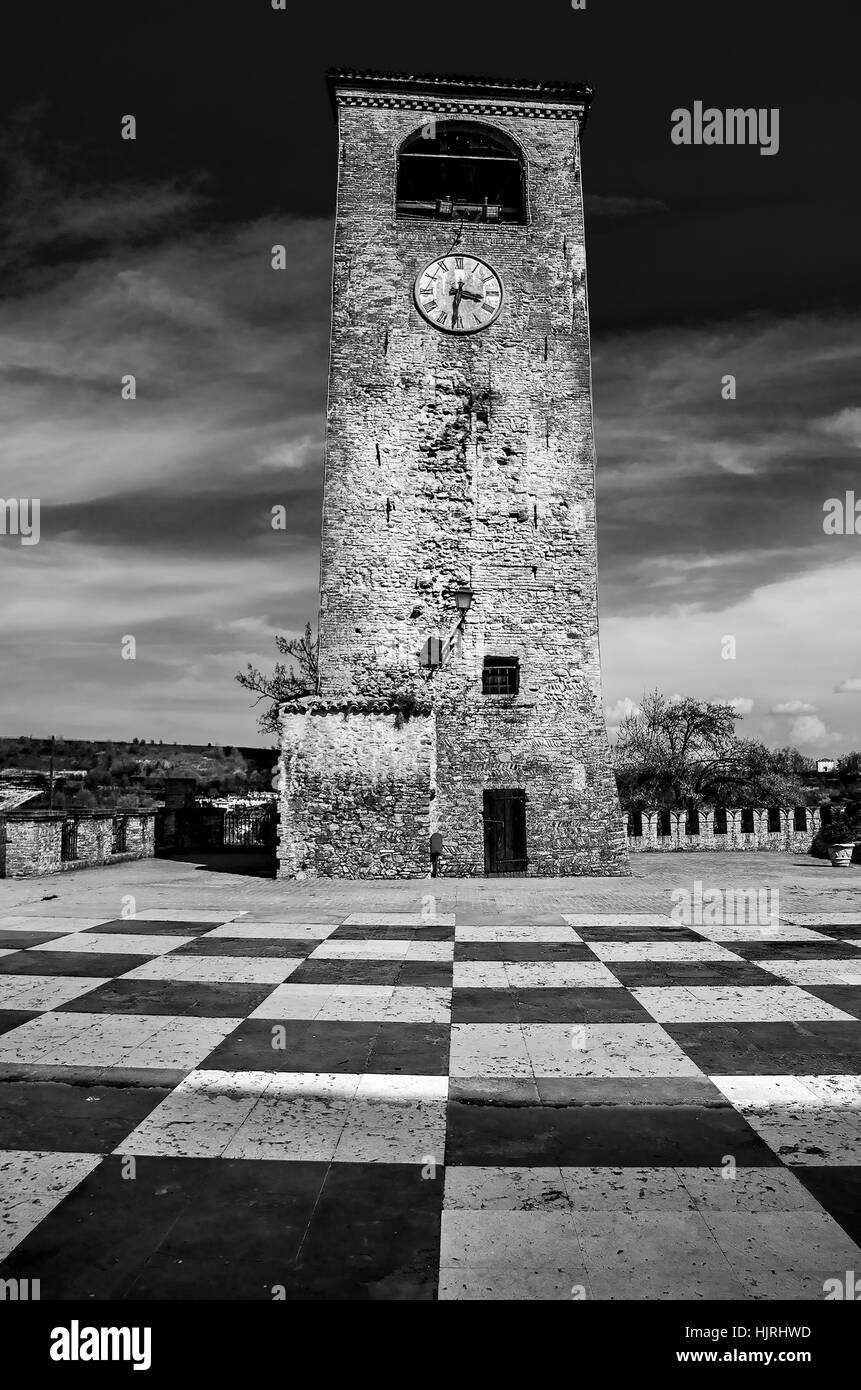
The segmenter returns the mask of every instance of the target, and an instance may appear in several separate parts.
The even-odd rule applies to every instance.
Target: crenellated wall
[[[670,834],[660,834],[661,810],[642,811],[642,835],[632,834],[632,813],[624,813],[623,818],[630,853],[688,851],[752,851],[765,850],[807,853],[820,827],[820,808],[805,807],[807,828],[797,830],[794,824],[795,808],[780,808],[781,830],[769,830],[769,813],[767,809],[753,808],[753,832],[742,830],[742,809],[728,809],[726,834],[716,833],[714,810],[699,810],[699,834],[689,834],[687,812],[670,811]]]

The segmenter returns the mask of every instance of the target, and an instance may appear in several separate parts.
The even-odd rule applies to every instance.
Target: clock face
[[[472,333],[487,327],[497,319],[502,308],[503,286],[500,277],[490,265],[469,253],[446,255],[429,263],[419,274],[415,283],[415,300],[421,314],[434,328],[453,333]]]

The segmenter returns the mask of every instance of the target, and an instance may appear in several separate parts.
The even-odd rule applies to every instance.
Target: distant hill
[[[277,754],[276,749],[171,743],[133,739],[129,742],[106,740],[56,739],[54,745],[55,806],[59,808],[149,805],[160,799],[166,777],[194,778],[198,795],[221,795],[252,790],[269,790]],[[31,772],[33,785],[45,785],[51,762],[51,739],[24,737],[0,737],[0,782],[21,784]],[[28,801],[28,807],[47,805],[47,791],[36,801]]]

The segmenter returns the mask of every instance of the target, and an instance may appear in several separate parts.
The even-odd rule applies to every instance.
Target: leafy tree
[[[312,693],[318,690],[318,662],[319,638],[313,638],[311,623],[307,623],[302,638],[289,638],[279,635],[275,636],[278,654],[287,660],[277,661],[271,674],[266,674],[249,663],[245,672],[236,673],[235,679],[243,688],[255,695],[254,707],[267,700],[268,706],[258,718],[258,726],[262,733],[273,734],[278,731],[278,703]]]
[[[620,727],[615,749],[616,776],[623,804],[628,808],[641,809],[651,806],[679,808],[704,801],[731,767],[735,742],[735,724],[740,715],[728,705],[686,698],[670,699],[656,690],[643,696],[640,710],[627,716]]]
[[[803,795],[802,769],[807,762],[795,749],[770,750],[757,741],[739,739],[734,728],[741,717],[731,705],[686,697],[668,698],[656,690],[644,696],[640,710],[626,718],[620,728],[615,750],[616,775],[622,803],[626,809],[665,808],[680,810],[706,805],[795,805]]]

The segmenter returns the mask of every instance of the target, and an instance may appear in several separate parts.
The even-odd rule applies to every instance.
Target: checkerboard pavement
[[[824,1281],[861,1266],[861,913],[795,914],[767,926],[681,926],[664,914],[549,911],[538,902],[535,911],[318,913],[322,920],[283,920],[289,914],[160,909],[127,919],[0,918],[0,1277],[39,1278],[43,1299],[273,1298],[484,1299],[821,1299]]]

